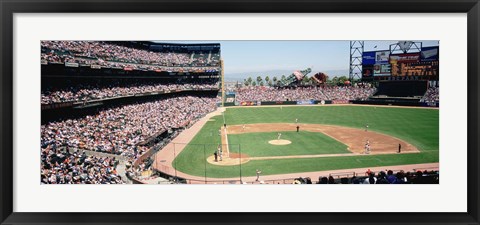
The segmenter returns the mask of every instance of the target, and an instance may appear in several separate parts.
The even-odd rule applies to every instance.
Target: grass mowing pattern
[[[370,125],[368,129],[400,138],[418,147],[421,153],[413,154],[374,155],[349,157],[334,157],[299,159],[284,159],[251,161],[242,165],[242,176],[255,176],[255,169],[261,169],[263,175],[343,169],[382,166],[400,165],[439,162],[439,110],[412,108],[393,108],[362,106],[310,106],[307,107],[258,107],[228,108],[225,114],[227,125],[249,124],[256,123],[294,123],[297,117],[300,123],[327,124],[358,128],[364,129],[365,124]],[[239,166],[215,166],[205,162],[203,145],[194,145],[198,144],[213,143],[205,148],[206,157],[210,156],[216,150],[216,144],[221,142],[218,130],[223,124],[222,116],[216,116],[214,121],[209,121],[178,156],[175,160],[176,168],[180,171],[193,175],[204,176],[206,163],[208,177],[225,178],[239,176]]]
[[[229,144],[234,145],[241,145],[241,153],[247,154],[251,157],[276,156],[297,155],[327,154],[350,153],[347,149],[349,147],[321,133],[317,132],[299,131],[301,132],[290,131],[292,132],[281,132],[281,139],[290,140],[292,143],[288,145],[272,145],[267,142],[271,140],[277,139],[277,132],[261,132],[255,133],[233,134],[228,135]],[[237,148],[231,148],[230,152],[238,153],[239,152]]]

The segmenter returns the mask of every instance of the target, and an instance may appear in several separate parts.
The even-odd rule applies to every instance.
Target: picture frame
[[[105,0],[95,1],[65,1],[29,0],[11,1],[1,0],[2,18],[0,48],[2,52],[0,66],[2,73],[0,77],[1,89],[1,128],[0,141],[1,145],[0,158],[1,162],[0,195],[1,208],[0,219],[2,224],[117,224],[209,224],[214,223],[237,224],[271,224],[275,223],[294,224],[323,223],[354,224],[358,223],[435,224],[480,224],[479,189],[480,172],[478,163],[480,159],[478,151],[479,78],[479,22],[480,6],[478,0],[457,1],[453,0],[415,0],[406,2],[391,0],[382,1],[368,0],[357,1],[351,0],[328,1],[324,0],[298,1],[290,0],[227,1],[213,0],[183,0],[179,1],[161,0],[136,2],[132,0],[114,1]],[[91,13],[467,13],[468,17],[468,89],[468,160],[467,164],[469,181],[463,181],[468,183],[468,212],[464,213],[332,213],[264,213],[260,212],[202,213],[79,213],[26,213],[13,211],[13,196],[15,191],[13,185],[13,130],[14,106],[13,85],[13,40],[14,22],[13,17],[15,13],[85,13]]]

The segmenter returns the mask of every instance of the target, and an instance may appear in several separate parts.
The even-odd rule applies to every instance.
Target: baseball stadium
[[[247,77],[231,81],[226,73],[229,69],[223,56],[225,42],[197,43],[181,43],[152,41],[41,41],[41,163],[40,168],[41,184],[319,184],[439,184],[439,45],[426,45],[421,41],[389,41],[384,49],[366,49],[366,41],[345,41],[349,54],[348,75],[336,76],[311,68],[301,68],[276,76]]]

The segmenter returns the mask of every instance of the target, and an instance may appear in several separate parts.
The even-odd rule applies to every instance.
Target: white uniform
[[[257,169],[256,171],[256,175],[257,175],[256,181],[259,181],[259,178],[261,171]]]
[[[281,137],[281,133],[278,133],[277,141],[278,139],[279,141]]]

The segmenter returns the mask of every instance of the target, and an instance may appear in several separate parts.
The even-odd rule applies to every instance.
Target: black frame
[[[275,223],[296,224],[316,223],[345,224],[361,223],[368,224],[373,223],[384,224],[388,223],[405,224],[479,224],[479,180],[480,176],[478,147],[479,79],[479,19],[480,9],[479,0],[339,0],[335,1],[327,0],[242,0],[144,0],[140,1],[128,0],[74,0],[70,1],[60,0],[0,0],[1,20],[1,34],[0,47],[2,51],[0,63],[1,74],[0,79],[1,88],[0,95],[1,102],[0,167],[0,221],[4,224],[116,224],[204,224],[219,223],[252,224],[271,224]],[[307,13],[414,13],[468,13],[468,85],[468,163],[468,213],[463,213],[219,213],[215,214],[209,213],[17,213],[12,211],[13,201],[13,122],[13,46],[13,13],[61,13],[67,13],[110,13],[127,12],[150,13],[157,12],[222,13]]]

